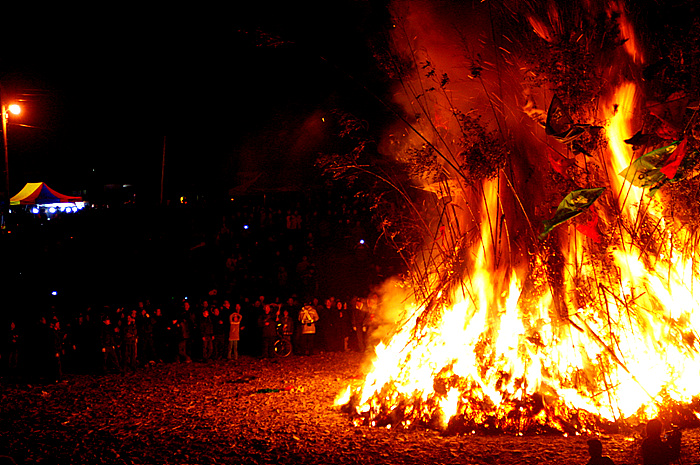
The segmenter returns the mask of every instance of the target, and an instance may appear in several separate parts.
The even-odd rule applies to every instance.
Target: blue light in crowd
[[[242,227],[246,230],[250,228],[249,227],[247,224]]]
[[[364,243],[365,245],[365,243],[364,239],[360,239],[359,243],[363,245]]]
[[[33,214],[38,214],[40,211],[38,207],[33,207],[31,211],[32,211]]]

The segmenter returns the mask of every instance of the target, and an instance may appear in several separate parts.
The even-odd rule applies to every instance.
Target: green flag
[[[682,159],[682,157],[670,157],[681,143],[681,141],[676,141],[671,144],[654,150],[636,159],[626,169],[618,174],[624,178],[635,186],[649,189],[649,196],[653,196],[669,179],[664,173],[664,168],[669,162],[671,158],[678,158]],[[685,144],[683,144],[682,151],[685,152]]]
[[[576,216],[581,213],[593,204],[604,192],[605,188],[593,188],[591,189],[581,189],[573,191],[566,196],[561,202],[558,207],[553,218],[543,222],[544,226],[544,232],[539,235],[540,239],[544,238],[554,227]]]

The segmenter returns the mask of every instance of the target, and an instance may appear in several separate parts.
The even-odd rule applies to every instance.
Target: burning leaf
[[[591,189],[581,189],[573,191],[566,196],[559,205],[553,218],[543,222],[545,227],[543,232],[540,236],[540,239],[544,238],[554,227],[576,216],[584,211],[594,203],[600,197],[606,188],[593,188]]]

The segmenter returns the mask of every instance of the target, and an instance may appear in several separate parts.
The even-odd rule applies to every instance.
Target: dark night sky
[[[299,165],[307,164],[316,147],[311,142],[323,140],[322,128],[308,122],[334,105],[371,101],[347,75],[352,75],[361,81],[371,79],[372,65],[366,39],[383,21],[386,12],[381,2],[345,1],[267,4],[235,10],[229,7],[154,11],[147,13],[135,10],[49,11],[4,30],[5,43],[0,58],[0,78],[8,100],[15,96],[25,100],[23,114],[12,122],[34,127],[9,126],[11,190],[16,193],[25,182],[44,181],[67,193],[81,189],[92,189],[107,183],[132,183],[142,190],[144,198],[155,199],[159,188],[163,134],[168,136],[166,159],[166,195],[173,196],[193,185],[231,187],[236,170],[297,166],[296,160],[289,160],[288,144],[299,146],[300,131],[311,131],[307,138],[311,146],[308,154],[297,154]],[[278,46],[259,46],[260,31],[282,39]],[[275,163],[275,157],[286,157],[284,164]]]

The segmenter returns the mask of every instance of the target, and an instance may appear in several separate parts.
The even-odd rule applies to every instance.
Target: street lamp
[[[5,190],[6,204],[6,211],[9,212],[10,204],[9,166],[7,132],[7,122],[9,113],[16,115],[21,112],[20,106],[16,104],[12,104],[6,105],[4,98],[4,93],[2,88],[0,85],[0,118],[2,122],[3,143],[4,151]]]

